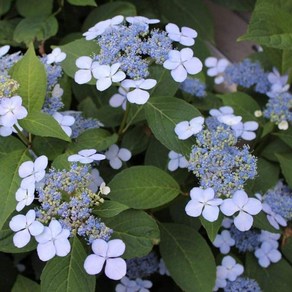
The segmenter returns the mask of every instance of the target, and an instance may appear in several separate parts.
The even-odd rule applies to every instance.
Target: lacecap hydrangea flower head
[[[94,41],[98,43],[100,51],[92,56],[80,56],[76,61],[77,70],[74,79],[79,84],[89,83],[93,77],[96,81],[96,86],[97,90],[102,91],[108,88],[113,84],[119,85],[126,91],[125,95],[128,102],[140,105],[145,104],[148,100],[151,94],[147,91],[155,87],[157,83],[156,79],[151,78],[149,69],[152,63],[158,64],[171,71],[171,75],[176,82],[182,82],[187,78],[188,74],[198,74],[202,69],[202,63],[194,54],[191,48],[176,49],[175,44],[179,43],[184,46],[190,46],[194,45],[197,33],[194,29],[186,27],[180,28],[174,24],[169,23],[164,30],[154,27],[160,21],[156,19],[149,19],[141,16],[129,17],[119,15],[109,19],[98,23],[89,29],[83,34],[88,41]]]
[[[122,255],[126,247],[122,240],[109,240],[113,231],[108,227],[93,213],[93,209],[104,202],[103,197],[110,193],[110,188],[102,181],[97,189],[92,183],[95,178],[92,173],[91,163],[105,159],[105,155],[97,153],[95,149],[85,149],[68,157],[70,168],[61,170],[51,167],[47,172],[48,158],[43,155],[32,161],[24,161],[19,168],[19,175],[22,179],[20,186],[15,195],[18,202],[16,210],[20,211],[26,206],[31,206],[35,200],[36,204],[24,215],[20,214],[13,217],[9,224],[12,231],[16,232],[13,238],[14,245],[19,248],[26,246],[33,236],[37,243],[37,251],[39,258],[43,261],[47,261],[56,256],[65,257],[71,250],[70,238],[76,236],[84,240],[87,244],[91,244],[95,254],[90,256],[85,260],[84,267],[87,272],[92,275],[101,272],[105,261],[105,274],[112,279],[118,280],[126,275],[126,262],[121,258],[115,258]]]

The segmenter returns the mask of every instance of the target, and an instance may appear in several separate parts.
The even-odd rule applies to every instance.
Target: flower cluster
[[[287,130],[292,119],[291,112],[292,102],[291,95],[288,91],[290,86],[287,84],[288,80],[288,75],[281,76],[278,70],[274,67],[272,72],[265,72],[259,62],[253,62],[248,59],[246,59],[239,63],[231,64],[225,59],[218,59],[214,57],[210,57],[205,60],[205,65],[209,68],[207,72],[208,76],[215,77],[215,83],[218,84],[224,82],[229,85],[233,84],[238,85],[244,88],[253,88],[255,92],[267,95],[268,101],[263,112],[264,117],[268,119],[279,127],[280,130]]]
[[[79,69],[75,74],[75,81],[79,84],[83,84],[89,82],[93,76],[96,80],[96,88],[101,91],[105,90],[115,83],[121,82],[121,87],[128,92],[124,95],[130,103],[145,104],[151,95],[147,91],[155,86],[157,82],[153,79],[147,79],[149,76],[149,67],[152,62],[162,65],[166,69],[171,70],[171,74],[174,80],[178,82],[182,82],[186,79],[188,74],[198,74],[202,69],[202,64],[200,60],[193,56],[193,51],[189,48],[184,48],[180,51],[173,48],[173,42],[178,42],[183,45],[188,46],[192,46],[195,42],[194,40],[197,36],[197,32],[190,28],[182,27],[180,31],[179,27],[171,23],[166,26],[166,31],[155,28],[150,30],[149,25],[158,23],[159,20],[142,17],[127,17],[125,20],[123,16],[119,15],[110,19],[98,23],[83,34],[87,40],[96,40],[100,48],[100,52],[92,57],[86,56],[79,57],[76,61],[76,65]],[[114,106],[117,102],[113,102]]]
[[[241,149],[236,146],[237,142],[237,138],[232,129],[223,123],[217,123],[214,118],[210,118],[206,121],[207,127],[196,135],[196,143],[193,147],[190,155],[189,166],[189,170],[193,172],[200,180],[200,186],[204,188],[213,188],[217,197],[223,196],[226,197],[230,197],[234,192],[243,188],[245,182],[249,179],[253,179],[256,174],[256,158],[249,153],[249,148],[246,144]],[[231,120],[230,115],[227,119]]]
[[[26,215],[15,215],[10,221],[9,226],[15,233],[13,240],[15,246],[21,248],[28,244],[33,235],[38,243],[37,250],[39,258],[43,261],[47,261],[57,255],[62,257],[67,255],[71,249],[69,237],[78,236],[85,239],[92,247],[94,254],[87,257],[84,263],[85,270],[90,274],[98,274],[102,269],[104,262],[106,262],[105,273],[109,278],[117,280],[126,275],[126,262],[119,257],[125,251],[125,244],[120,240],[109,240],[113,231],[92,213],[94,207],[105,202],[101,195],[107,195],[111,190],[102,182],[97,193],[91,189],[93,179],[89,163],[106,159],[104,155],[96,153],[95,149],[88,149],[67,157],[72,162],[69,169],[58,170],[52,167],[46,172],[48,160],[44,155],[37,158],[34,162],[30,161],[23,162],[20,166],[18,172],[22,180],[20,186],[15,195],[18,202],[15,210],[20,211],[26,206],[30,206],[36,199],[39,203],[34,209],[30,209]]]

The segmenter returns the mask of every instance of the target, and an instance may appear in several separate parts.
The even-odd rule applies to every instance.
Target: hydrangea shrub
[[[0,129],[1,208],[0,217],[0,258],[4,268],[0,283],[0,291],[64,291],[220,291],[291,291],[292,154],[291,149],[292,95],[290,91],[291,73],[291,40],[286,29],[290,20],[288,12],[292,5],[258,0],[254,7],[235,0],[232,9],[254,9],[247,33],[241,39],[255,40],[263,49],[237,63],[213,56],[204,44],[214,42],[211,19],[205,4],[200,1],[158,1],[155,9],[144,0],[144,9],[129,2],[110,1],[97,7],[94,0],[40,1],[7,1],[0,7]],[[280,20],[268,26],[272,16]],[[260,16],[264,20],[259,23],[255,20]]]

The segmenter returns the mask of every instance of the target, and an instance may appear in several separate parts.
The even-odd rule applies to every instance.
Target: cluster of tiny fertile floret
[[[290,188],[283,183],[283,181],[279,181],[273,189],[269,189],[265,194],[263,197],[263,202],[268,204],[271,207],[272,211],[286,219],[288,221],[292,220],[292,192]]]
[[[224,292],[260,292],[262,291],[258,283],[253,279],[243,277],[239,277],[234,281],[227,281],[227,284],[225,288],[224,287]]]
[[[75,121],[71,128],[72,129],[72,133],[71,138],[77,138],[80,134],[89,129],[99,128],[104,125],[99,121],[93,118],[87,118],[83,117],[81,112],[73,112],[75,113],[65,112],[67,113],[75,118]]]
[[[232,238],[233,238],[235,242],[235,246],[239,251],[243,253],[248,252],[252,252],[259,248],[261,243],[260,240],[260,234],[259,230],[255,229],[253,229],[243,232],[239,231],[235,226],[236,225],[232,225],[230,228],[230,234]]]
[[[253,62],[248,59],[246,59],[241,62],[232,64],[227,67],[224,73],[224,78],[228,84],[236,84],[241,86],[245,88],[249,88],[254,86],[254,90],[260,93],[264,93],[268,92],[270,88],[270,84],[268,80],[268,73],[265,73],[261,66],[258,62]]]
[[[11,67],[16,63],[23,57],[20,53],[21,52],[16,52],[18,53],[8,54],[7,54],[1,57],[0,68],[0,75],[2,75],[9,76],[8,72]]]
[[[147,255],[142,257],[137,258],[133,258],[126,261],[127,263],[127,276],[132,279],[141,278],[149,276],[157,271],[159,267],[159,261],[157,256],[155,252],[152,252]]]
[[[194,79],[188,78],[183,82],[181,83],[180,88],[183,91],[187,93],[197,97],[201,97],[201,98],[206,96],[206,85],[198,79]]]
[[[263,110],[263,115],[267,118],[272,122],[276,124],[280,124],[283,121],[287,121],[291,122],[292,120],[292,96],[289,92],[285,92],[273,98],[269,98],[268,102],[264,111]]]
[[[249,153],[249,146],[245,145],[240,149],[236,146],[237,140],[233,132],[229,127],[222,124],[217,125],[212,118],[206,123],[208,128],[206,128],[196,135],[196,143],[193,147],[190,155],[189,168],[200,180],[200,186],[203,188],[213,188],[218,197],[230,197],[234,192],[243,188],[245,182],[249,179],[253,179],[257,173],[256,168],[257,159]]]
[[[141,79],[146,78],[149,74],[148,68],[152,58],[157,64],[162,64],[168,57],[169,50],[172,50],[172,40],[167,36],[166,32],[155,29],[149,32],[149,27],[143,24],[135,23],[128,26],[122,25],[117,29],[110,30],[96,38],[100,48],[100,53],[94,57],[101,65],[110,65],[116,63],[121,63],[120,69],[131,79]]]
[[[5,75],[1,75],[0,73],[0,97],[12,97],[15,92],[19,87],[19,83],[16,81],[12,79]]]
[[[36,212],[38,220],[44,224],[48,223],[54,218],[58,220],[65,229],[69,229],[72,235],[77,235],[84,237],[90,244],[95,239],[99,238],[108,241],[113,231],[107,227],[97,218],[92,213],[93,207],[103,203],[103,199],[97,194],[92,192],[88,187],[91,182],[90,167],[86,165],[79,166],[74,163],[71,166],[70,170],[58,170],[51,168],[45,177],[44,181],[37,186],[36,190],[37,190],[41,207],[37,208]]]
[[[58,82],[59,79],[62,75],[62,67],[58,64],[48,64],[46,63],[47,59],[47,57],[43,57],[39,60],[41,60],[45,67],[45,68],[47,75],[47,90],[44,103],[42,110],[47,113],[51,115],[60,110],[64,107],[64,103],[62,101],[61,96],[53,96],[52,93],[54,87]]]

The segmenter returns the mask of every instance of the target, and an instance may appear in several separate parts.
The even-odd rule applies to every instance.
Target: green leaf
[[[183,1],[177,0],[159,0],[158,3],[161,14],[170,22],[174,22],[180,26],[186,26],[196,30],[198,33],[199,37],[213,41],[214,37],[212,18],[206,5],[200,0],[187,0]]]
[[[129,207],[118,202],[109,200],[105,200],[103,204],[101,204],[97,207],[94,209],[93,213],[98,216],[102,218],[108,218],[113,217],[128,209],[129,209]]]
[[[153,137],[150,141],[148,148],[145,155],[145,165],[152,165],[157,167],[163,170],[167,171],[167,167],[169,160],[168,156],[169,150],[157,140]]]
[[[68,143],[64,141],[60,141],[59,139],[46,137],[42,137],[36,136],[33,140],[32,147],[37,154],[39,155],[43,155],[47,156],[49,160],[54,160],[58,155],[62,154],[66,147]]]
[[[95,291],[95,284],[96,278],[93,276],[87,274],[83,267],[84,261],[87,255],[81,243],[77,237],[73,237],[71,240],[71,250],[69,254],[65,257],[55,257],[47,263],[42,273],[41,278],[41,292],[63,292],[67,291],[69,292],[86,291],[91,292]]]
[[[95,0],[67,0],[68,2],[69,3],[73,5],[80,6],[97,6],[97,3],[96,5]]]
[[[247,33],[239,38],[239,40],[251,40],[265,46],[270,47],[282,49],[287,49],[291,50],[292,42],[292,21],[291,17],[292,7],[292,2],[290,1],[259,0],[258,0],[252,15],[248,28]]]
[[[52,13],[53,5],[53,0],[47,0],[43,1],[35,0],[17,0],[16,3],[16,7],[20,15],[24,17],[44,16],[48,16]]]
[[[6,14],[4,13],[8,12],[11,6],[12,2],[12,0],[0,0],[0,16]]]
[[[287,259],[290,263],[291,265],[292,263],[292,238],[290,237],[287,238],[283,240],[282,248],[282,252]],[[288,235],[289,237],[289,234]]]
[[[86,149],[95,149],[98,151],[102,151],[107,149],[108,148],[117,141],[118,137],[117,134],[112,134],[109,132],[103,129],[97,128],[99,129],[91,129],[87,130],[77,137],[76,142],[70,144],[68,148],[68,151],[76,153],[81,150]]]
[[[273,163],[266,160],[267,159],[259,158],[257,164],[257,171],[258,173],[255,179],[251,180],[248,181],[248,189],[252,190],[252,193],[256,193],[259,192],[263,194],[264,193],[269,189],[275,186],[279,178],[279,174],[280,170],[278,164]]]
[[[197,231],[187,226],[177,224],[166,223],[162,224],[159,224],[161,235],[160,251],[163,259],[173,279],[180,287],[184,291],[212,291],[215,284],[216,272],[216,267],[214,259],[210,249],[206,242]]]
[[[268,143],[261,153],[261,155],[262,157],[274,162],[278,162],[278,157],[277,159],[276,154],[288,153],[291,152],[291,148],[285,143],[280,140],[278,138]]]
[[[213,2],[224,6],[229,9],[233,10],[242,11],[252,11],[254,7],[256,0],[243,0],[245,1],[239,0],[213,0]]]
[[[287,130],[278,132],[279,133],[274,133],[275,136],[277,136],[290,147],[292,148],[292,129],[290,126]]]
[[[122,143],[121,146],[130,150],[133,156],[144,151],[147,147],[149,140],[150,132],[149,134],[149,129],[143,125],[139,125],[127,131],[123,137]]]
[[[195,139],[191,138],[183,141],[178,139],[174,131],[175,126],[180,122],[193,119],[193,118],[201,115],[199,111],[193,106],[182,100],[172,97],[152,97],[145,105],[145,112],[146,118],[151,129],[155,137],[165,146],[169,149],[182,154],[188,156],[191,151],[191,148],[195,141]]]
[[[179,196],[173,201],[169,207],[169,209],[170,215],[174,222],[180,224],[186,225],[196,230],[198,230],[201,226],[200,220],[197,218],[192,217],[187,215],[185,211],[185,207],[189,201],[189,198],[185,196]]]
[[[73,78],[74,78],[75,73],[78,69],[75,64],[77,58],[81,57],[82,56],[93,56],[94,54],[98,54],[99,50],[99,48],[96,42],[93,42],[87,41],[83,38],[66,44],[62,46],[60,46],[61,50],[66,53],[66,60],[62,61],[61,65],[65,73],[69,76]]]
[[[216,236],[217,235],[220,228],[223,220],[223,216],[220,214],[219,213],[219,218],[214,222],[210,222],[205,219],[201,216],[200,215],[200,220],[203,226],[207,232],[209,238],[212,243],[215,240]]]
[[[292,188],[292,154],[288,153],[290,154],[276,154],[276,156],[278,159],[279,160],[282,172],[290,188]]]
[[[292,269],[288,262],[283,259],[276,263],[272,263],[268,268],[264,268],[260,267],[255,257],[251,254],[247,254],[246,259],[245,266],[245,270],[246,276],[256,280],[259,284],[262,290],[262,291],[269,292],[281,291],[282,292],[290,292],[292,285]]]
[[[16,42],[23,43],[27,45],[35,40],[41,41],[49,38],[57,34],[58,30],[58,22],[55,16],[51,15],[49,16],[38,16],[26,18],[23,19],[19,22],[14,31],[13,38]]]
[[[14,19],[6,20],[0,20],[0,45],[6,45],[19,46],[19,43],[13,40],[13,33],[15,29],[15,28],[21,20],[21,18],[12,18]]]
[[[4,137],[0,136],[0,158],[1,160],[3,156],[4,157],[9,153],[13,151],[20,150],[24,150],[25,148],[24,144],[18,139],[16,137],[12,136]]]
[[[0,168],[2,171],[0,178],[0,190],[1,188],[0,197],[1,204],[0,221],[0,230],[1,230],[5,222],[15,209],[16,205],[15,194],[20,185],[21,180],[18,174],[18,168],[24,161],[29,160],[26,150],[17,150],[19,151],[14,151],[8,154],[0,160]]]
[[[268,231],[273,233],[277,233],[281,232],[281,231],[274,228],[269,222],[267,218],[265,213],[264,212],[260,212],[260,213],[254,216],[253,215],[254,223],[253,221],[253,226],[259,229]]]
[[[83,25],[82,30],[85,31],[92,27],[97,23],[104,20],[112,18],[115,16],[119,15],[128,16],[135,16],[136,14],[136,9],[134,5],[128,2],[115,1],[115,2],[106,3],[92,10],[86,19]]]
[[[145,209],[154,208],[165,204],[171,201],[179,194],[180,190],[179,186],[175,180],[170,175],[158,168],[151,166],[133,166],[133,167],[125,169],[116,175],[109,184],[111,190],[109,197],[114,200],[133,208],[138,209]]]
[[[29,114],[26,118],[19,121],[20,126],[24,128],[24,129],[32,134],[37,135],[43,137],[52,137],[60,139],[66,141],[70,142],[71,141],[67,134],[63,131],[61,127],[58,123],[53,117],[46,113],[40,112],[34,112]]]
[[[40,292],[41,290],[40,285],[32,280],[21,275],[18,275],[15,283],[11,291],[12,292]]]
[[[68,158],[70,154],[66,153],[63,154],[58,156],[54,159],[54,160],[52,164],[52,168],[53,167],[59,170],[66,169],[70,169],[70,165],[72,164],[68,161]]]
[[[174,96],[179,87],[180,83],[174,81],[169,71],[164,68],[160,65],[154,65],[149,68],[151,78],[155,79],[157,82],[156,86],[150,91],[150,95],[153,96],[164,96],[167,92],[167,96]]]
[[[23,104],[29,113],[40,110],[43,105],[46,93],[47,85],[47,80],[45,68],[41,61],[36,57],[34,49],[32,44],[26,53],[23,58],[19,61],[11,68],[10,72],[11,78],[17,81],[20,85],[18,90],[18,94],[22,97]]]
[[[155,220],[145,212],[137,210],[127,210],[114,217],[110,218],[104,218],[103,221],[106,225],[114,230],[112,238],[117,238],[123,240],[126,245],[126,250],[122,257],[126,258],[141,257],[147,255],[152,249],[154,244],[158,244],[159,240],[159,230]]]
[[[260,110],[260,107],[254,99],[250,96],[244,93],[240,92],[233,92],[235,93],[230,93],[223,95],[219,95],[219,98],[221,98],[225,106],[231,106],[234,110],[235,114],[238,115],[242,116],[244,122],[247,121],[254,121],[255,119],[254,113],[256,110]]]

